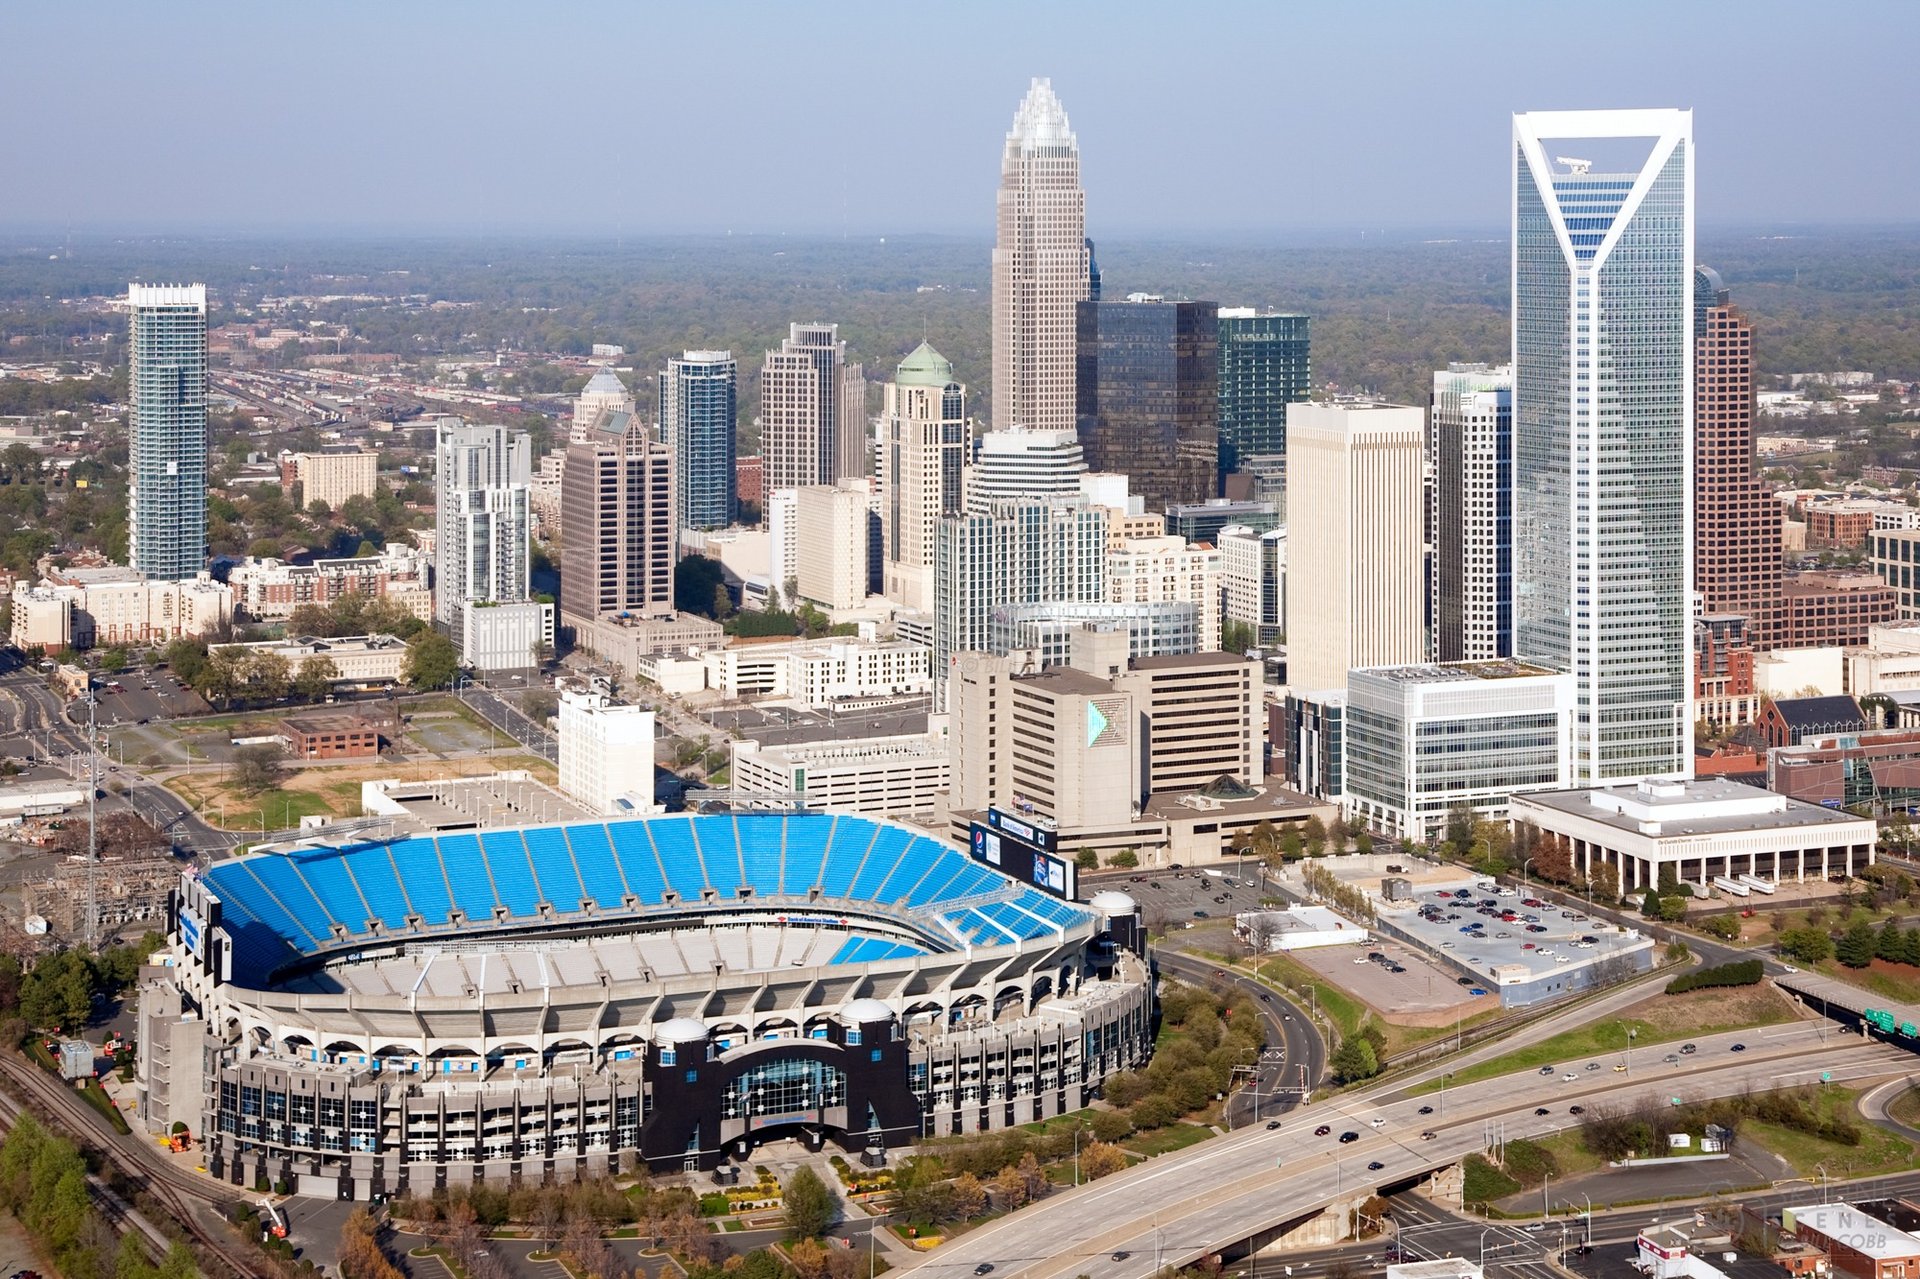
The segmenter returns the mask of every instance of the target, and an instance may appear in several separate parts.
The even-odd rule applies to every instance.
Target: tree
[[[1110,860],[1110,864],[1116,868],[1129,869],[1138,868],[1138,856],[1134,849],[1128,848],[1115,853]]]
[[[1370,855],[1374,850],[1374,842],[1371,833],[1363,828],[1355,834],[1353,842],[1354,852],[1363,855]]]
[[[714,584],[713,599],[711,616],[716,619],[723,620],[730,616],[734,610],[731,596],[724,581]]]
[[[1884,923],[1875,938],[1875,957],[1890,962],[1903,962],[1906,952],[1906,940],[1905,935],[1896,919],[1889,917]]]
[[[450,638],[436,632],[421,635],[410,644],[403,670],[405,680],[416,692],[449,687],[459,671],[458,654]]]
[[[60,1028],[76,1033],[84,1027],[90,1015],[96,986],[94,975],[85,955],[77,950],[68,950],[43,960],[22,980],[20,992],[20,1013],[29,1025],[38,1028]]]
[[[718,561],[699,554],[691,554],[682,558],[674,569],[674,607],[679,611],[713,617],[717,588],[725,590],[724,570]]]
[[[1243,655],[1255,646],[1256,640],[1255,631],[1250,624],[1230,618],[1223,621],[1221,632],[1221,647],[1223,651]]]
[[[1802,927],[1783,931],[1780,935],[1778,944],[1781,954],[1807,964],[1819,964],[1833,957],[1835,949],[1832,938],[1824,929],[1816,927]]]
[[[811,1168],[803,1167],[794,1172],[783,1188],[784,1219],[788,1237],[795,1240],[820,1236],[838,1217],[838,1201],[833,1192]]]
[[[1369,1078],[1379,1071],[1379,1061],[1371,1041],[1361,1035],[1354,1035],[1346,1038],[1330,1060],[1330,1067],[1337,1078],[1344,1083]]]
[[[1319,856],[1325,849],[1327,838],[1327,828],[1320,818],[1316,815],[1308,818],[1304,824],[1303,831],[1306,848],[1309,854]]]
[[[125,648],[117,646],[106,650],[99,657],[99,670],[109,674],[117,674],[126,670],[129,663],[129,654]]]
[[[1076,866],[1081,870],[1091,871],[1097,869],[1099,864],[1098,854],[1093,848],[1083,848],[1076,854],[1075,859]]]
[[[295,690],[302,699],[312,702],[320,702],[331,694],[335,683],[341,677],[338,667],[331,657],[320,653],[303,659],[294,680]]]
[[[987,1198],[985,1187],[977,1177],[970,1173],[963,1173],[953,1179],[954,1207],[961,1220],[970,1220],[985,1211]]]
[[[1835,949],[1836,956],[1843,965],[1854,968],[1865,968],[1871,963],[1875,952],[1875,938],[1871,925],[1864,919],[1857,919],[1842,936]]]
[[[1024,1206],[1029,1202],[1026,1182],[1015,1165],[1007,1164],[992,1180],[992,1189],[996,1202],[1003,1210],[1012,1211]]]
[[[235,785],[243,794],[256,795],[277,788],[284,771],[284,753],[277,745],[261,744],[242,748],[234,756],[232,777]]]
[[[1130,1162],[1125,1152],[1116,1145],[1101,1141],[1095,1141],[1088,1144],[1081,1153],[1081,1173],[1086,1180],[1096,1180],[1126,1168]]]

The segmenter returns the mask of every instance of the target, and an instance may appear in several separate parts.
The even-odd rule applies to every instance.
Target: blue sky
[[[1079,135],[1094,235],[1505,226],[1512,110],[1687,105],[1695,110],[1701,223],[1908,222],[1920,218],[1920,80],[1910,69],[1920,10],[1911,0],[1850,0],[1842,5],[1625,0],[1572,3],[1001,3],[667,4],[237,3],[93,4],[10,0],[0,11],[0,228],[86,227],[136,231],[707,232],[990,235],[1000,141],[1030,75],[1050,75]]]

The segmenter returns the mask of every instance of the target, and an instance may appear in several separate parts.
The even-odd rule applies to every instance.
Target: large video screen
[[[1065,900],[1073,900],[1077,893],[1077,868],[1072,862],[1039,846],[1042,839],[1051,845],[1053,833],[1004,816],[990,809],[988,823],[973,822],[970,829],[970,851],[973,858],[1020,882],[1026,883]]]

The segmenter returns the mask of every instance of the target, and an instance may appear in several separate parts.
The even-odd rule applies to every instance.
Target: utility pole
[[[89,757],[88,780],[88,860],[86,916],[84,926],[84,938],[89,952],[97,950],[98,913],[97,908],[98,871],[97,791],[99,786],[99,764],[95,717],[97,699],[89,686],[87,699],[88,713],[88,753]]]

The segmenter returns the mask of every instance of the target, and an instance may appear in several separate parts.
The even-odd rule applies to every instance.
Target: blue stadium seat
[[[842,816],[835,819],[828,850],[824,862],[821,888],[824,896],[840,899],[849,899],[857,872],[861,870],[868,852],[877,835],[878,828],[869,823]]]
[[[523,835],[542,898],[553,906],[556,912],[576,913],[585,894],[564,834],[560,829],[548,827],[525,830]],[[618,906],[617,896],[613,905]]]
[[[945,854],[934,857],[927,873],[909,893],[903,904],[909,908],[944,900],[949,900],[959,895],[953,890],[956,882],[970,878],[967,873],[970,868],[954,854]]]
[[[332,918],[346,925],[353,934],[365,934],[368,919],[379,918],[387,922],[381,912],[375,911],[365,899],[346,868],[349,854],[335,849],[298,850],[289,855]],[[393,899],[399,913],[390,927],[404,927],[405,901],[395,888]]]
[[[729,815],[710,815],[692,819],[690,826],[705,869],[706,884],[717,892],[722,899],[735,899],[742,884],[741,836],[735,829],[735,819]],[[777,861],[770,882],[778,884]]]
[[[345,851],[340,861],[365,898],[374,918],[392,929],[407,929],[407,915],[416,908],[407,904],[407,893],[403,893],[394,870],[396,859],[388,857],[388,850],[377,843],[364,843]],[[443,907],[438,920],[420,909],[428,924],[446,924],[447,914]],[[442,881],[439,895],[447,896],[447,885]]]
[[[456,905],[463,911],[469,921],[491,921],[497,900],[495,889],[486,871],[486,864],[478,839],[473,834],[441,835],[434,842]]]
[[[656,906],[662,903],[667,884],[663,876],[659,860],[647,835],[647,822],[634,820],[608,824],[607,828],[628,886],[643,905]]]
[[[893,827],[880,827],[860,869],[846,895],[850,900],[871,901],[885,900],[880,895],[881,886],[898,868],[899,855],[912,838],[909,832]]]
[[[282,855],[264,855],[245,859],[244,863],[279,905],[285,909],[310,941],[303,949],[316,949],[331,940],[332,918],[290,862]]]
[[[788,820],[778,815],[748,814],[734,818],[740,860],[743,865],[746,885],[752,888],[756,896],[773,896],[781,892],[785,833]],[[710,841],[703,841],[710,869],[714,856]]]
[[[251,916],[298,949],[307,950],[318,944],[287,909],[280,905],[249,864],[252,859],[243,858],[233,862],[234,870],[221,881],[223,900],[231,899],[242,905]]]
[[[500,900],[515,917],[537,917],[541,894],[532,873],[523,837],[518,830],[483,832],[479,837],[492,880]]]
[[[608,837],[606,826],[598,823],[588,824],[582,823],[561,828],[560,832],[572,850],[585,890],[603,910],[621,909],[627,888]],[[530,847],[534,838],[535,832],[529,835]]]
[[[384,850],[391,858],[392,869],[398,876],[398,887],[403,888],[413,911],[429,924],[444,925],[453,906],[446,871],[431,838],[414,837],[393,843]],[[374,890],[369,886],[368,875],[377,879],[386,872],[376,851],[363,859],[356,859],[353,869],[370,901],[374,899]],[[363,872],[359,864],[360,860],[371,862],[369,869]]]
[[[295,957],[295,952],[284,937],[271,926],[261,920],[234,894],[223,896],[223,927],[232,940],[235,980],[257,986],[265,984],[273,970]]]
[[[902,848],[893,857],[895,869],[873,894],[873,900],[890,903],[902,900],[932,871],[939,860],[939,850],[933,842],[908,835]],[[883,843],[876,841],[875,856],[883,853]]]
[[[956,877],[944,892],[945,899],[956,899],[994,891],[1004,888],[1009,882],[1007,878],[977,863],[968,860],[961,874]]]
[[[858,962],[858,957],[865,949],[870,939],[854,936],[844,941],[828,961],[831,966],[854,962]]]
[[[1017,938],[1024,939],[1039,937],[1051,931],[1044,921],[1022,913],[1011,903],[991,903],[980,908],[982,915]]]
[[[683,817],[648,820],[640,824],[645,833],[650,836],[668,885],[685,901],[699,902],[707,884],[706,873],[693,840],[691,819]]]
[[[785,834],[785,851],[782,892],[789,895],[802,896],[820,883],[829,840],[836,819],[826,815],[812,816],[795,815],[783,818]]]

